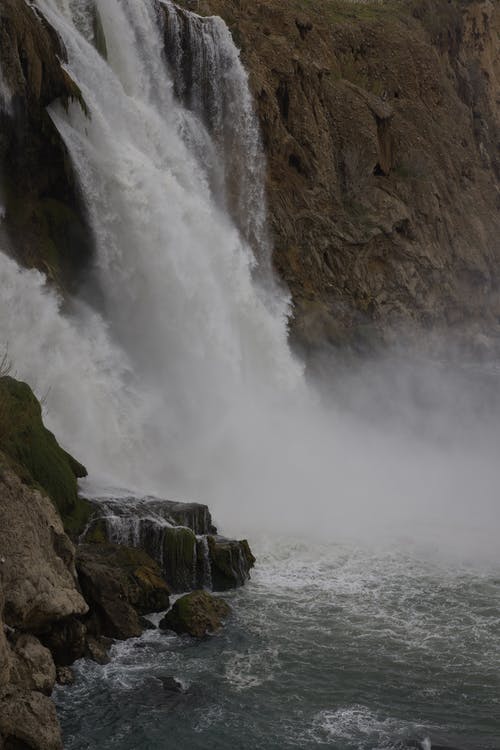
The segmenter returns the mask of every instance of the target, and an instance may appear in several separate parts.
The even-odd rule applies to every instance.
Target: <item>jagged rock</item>
[[[50,695],[56,682],[56,668],[50,651],[42,645],[36,637],[28,634],[18,634],[13,640],[11,646],[14,656],[10,679],[11,683],[27,689]]]
[[[208,507],[197,503],[177,503],[152,497],[138,498],[127,497],[118,499],[104,498],[91,500],[94,513],[83,536],[86,542],[101,542],[106,540],[143,549],[161,566],[163,574],[172,592],[181,592],[203,587],[222,590],[242,585],[249,577],[249,571],[255,561],[246,541],[229,540],[217,535]]]
[[[87,629],[85,624],[79,619],[75,617],[69,617],[59,622],[52,624],[48,632],[40,634],[40,638],[43,643],[51,652],[57,666],[68,666],[84,656],[86,652],[86,643]]]
[[[63,750],[60,728],[54,704],[49,698],[39,692],[27,691],[14,687],[0,688],[0,747],[13,750]]]
[[[160,628],[167,630],[172,630],[179,634],[188,634],[197,638],[202,638],[219,630],[223,625],[230,612],[230,607],[225,601],[204,591],[194,591],[179,598],[174,604],[172,608],[160,622]]]
[[[500,118],[498,95],[500,84],[500,3],[480,0],[458,3],[443,0],[403,2],[328,3],[323,0],[309,0],[306,5],[298,0],[258,0],[246,3],[229,0],[200,0],[197,13],[222,15],[241,49],[259,117],[268,164],[267,192],[277,271],[289,286],[293,301],[292,335],[305,348],[347,344],[362,348],[397,335],[401,327],[426,333],[431,328],[448,327],[469,337],[478,329],[498,337],[500,248],[499,158]],[[182,40],[189,58],[189,38]]]
[[[42,487],[53,501],[61,516],[66,529],[70,532],[80,531],[87,521],[90,511],[88,502],[78,497],[77,486],[77,478],[86,476],[86,469],[69,454],[60,447],[55,437],[43,424],[40,404],[29,386],[10,377],[0,377],[0,401],[2,408],[1,448],[13,468],[25,482]],[[72,560],[73,549],[64,533],[58,534],[54,531],[53,545],[62,559]]]
[[[7,211],[0,231],[7,230],[10,248],[22,264],[39,269],[63,289],[73,290],[79,281],[81,271],[90,260],[93,248],[92,233],[66,147],[47,111],[47,106],[58,100],[67,108],[73,99],[86,111],[80,90],[60,63],[66,60],[66,50],[55,32],[37,10],[29,4],[18,0],[2,0],[0,7],[0,67],[4,89],[8,92],[7,101],[0,100],[0,169],[2,176],[3,202]]]
[[[110,639],[104,637],[96,638],[92,636],[89,636],[86,641],[86,647],[85,656],[95,662],[102,665],[109,663],[110,660],[108,652],[112,642]]]
[[[249,577],[249,572],[255,563],[255,559],[246,540],[239,541],[226,539],[219,536],[208,536],[208,543],[211,566],[212,589],[221,591],[238,587],[244,584]]]
[[[60,519],[52,503],[45,494],[26,485],[3,462],[0,467],[0,552],[5,601],[4,620],[10,627],[34,633],[45,632],[55,623],[73,615],[85,614],[88,608],[76,585],[72,544],[66,536]]]
[[[73,684],[75,680],[75,675],[73,671],[70,667],[66,666],[57,667],[56,672],[56,680],[59,685],[65,686]]]
[[[139,616],[148,612],[165,610],[168,606],[169,591],[158,566],[144,551],[117,545],[108,544],[102,545],[89,544],[80,546],[77,551],[77,570],[84,595],[90,607],[90,612],[87,624],[89,633],[123,639],[140,635],[143,630]]]

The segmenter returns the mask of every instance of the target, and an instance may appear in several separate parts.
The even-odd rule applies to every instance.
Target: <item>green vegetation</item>
[[[69,454],[60,447],[55,437],[43,424],[40,404],[28,385],[5,375],[0,380],[0,448],[8,464],[19,476],[26,483],[44,490],[52,500],[60,514],[67,532],[74,535],[79,533],[87,522],[91,512],[91,506],[86,501],[78,497],[77,486],[77,477],[86,476],[86,469]]]

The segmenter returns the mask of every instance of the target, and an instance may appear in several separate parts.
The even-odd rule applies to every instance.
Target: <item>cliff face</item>
[[[0,7],[0,213],[6,215],[0,231],[6,230],[7,237],[0,237],[3,247],[7,246],[25,266],[38,268],[62,289],[71,290],[77,282],[79,270],[87,263],[92,247],[92,237],[67,151],[46,110],[48,106],[58,100],[66,106],[71,99],[76,99],[85,107],[78,88],[63,68],[66,53],[54,30],[23,0],[2,0]]]
[[[199,12],[221,14],[230,26],[249,71],[268,159],[268,195],[277,269],[291,290],[294,308],[292,331],[297,341],[307,344],[371,342],[381,335],[388,338],[399,329],[447,327],[471,335],[482,329],[498,334],[498,273],[500,258],[500,199],[499,187],[500,6],[491,0],[456,3],[424,0],[357,4],[344,0],[294,0],[284,3],[273,0],[200,0]]]

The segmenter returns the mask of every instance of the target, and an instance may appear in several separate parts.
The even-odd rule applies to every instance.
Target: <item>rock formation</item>
[[[230,607],[225,601],[204,591],[195,591],[185,595],[176,601],[172,608],[160,622],[160,628],[167,630],[172,630],[179,634],[187,634],[197,638],[201,638],[219,631],[230,612]]]
[[[346,343],[362,347],[400,331],[446,329],[472,338],[479,329],[498,337],[500,241],[500,163],[498,153],[500,130],[500,6],[491,0],[470,0],[461,4],[444,0],[408,0],[356,3],[345,0],[278,1],[200,0],[199,12],[221,14],[230,27],[249,72],[268,160],[268,195],[277,269],[292,293],[294,341],[308,346]]]
[[[218,536],[207,506],[196,503],[185,504],[149,498],[91,503],[78,496],[76,478],[86,473],[82,466],[60,446],[43,424],[40,405],[28,385],[7,376],[0,380],[0,749],[57,750],[62,747],[59,725],[50,696],[56,681],[66,685],[74,679],[69,665],[84,656],[104,664],[111,639],[135,638],[152,625],[143,615],[168,610],[171,580],[178,592],[205,585],[226,588],[244,584],[255,561],[247,542],[231,541]],[[181,603],[174,611],[190,615],[185,630],[199,636],[217,629],[228,612],[227,604],[198,591],[187,610]],[[78,542],[76,531],[86,519],[85,542],[75,546],[66,531]],[[108,542],[118,531],[130,546]],[[147,553],[159,556],[162,567]]]
[[[85,108],[81,93],[61,64],[66,58],[64,47],[50,25],[25,0],[2,0],[0,7],[0,206],[6,213],[1,229],[7,231],[7,238],[1,237],[23,265],[38,268],[63,290],[74,290],[78,281],[80,272],[91,256],[93,243],[87,217],[67,150],[49,116],[46,108],[53,103],[67,107],[70,100],[77,100]]]

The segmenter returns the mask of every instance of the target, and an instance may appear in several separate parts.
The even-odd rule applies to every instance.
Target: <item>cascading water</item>
[[[227,26],[220,17],[204,18],[178,8],[170,1],[165,6],[167,19],[166,30],[166,54],[173,75],[174,93],[188,110],[183,112],[184,124],[181,129],[186,143],[204,167],[216,198],[223,208],[228,208],[246,240],[254,250],[265,273],[269,276],[271,252],[266,224],[266,205],[264,185],[265,166],[259,128],[248,85],[247,76]],[[207,138],[203,125],[211,137]]]
[[[0,345],[7,347],[16,375],[29,381],[46,403],[46,420],[67,448],[86,464],[95,483],[209,502],[230,530],[272,532],[270,546],[260,543],[260,563],[251,588],[234,593],[236,617],[223,635],[192,648],[151,630],[138,642],[116,645],[110,666],[79,666],[77,685],[57,697],[68,747],[165,748],[165,738],[179,748],[315,748],[326,745],[343,750],[414,747],[413,737],[443,736],[442,744],[488,749],[495,746],[493,713],[498,701],[497,569],[447,566],[447,546],[460,555],[498,555],[497,489],[499,484],[496,432],[468,421],[468,430],[454,430],[446,412],[436,438],[423,440],[398,428],[392,432],[330,407],[323,414],[287,344],[288,299],[265,279],[269,269],[260,143],[245,75],[223,22],[175,11],[173,3],[153,0],[36,0],[35,4],[61,35],[68,53],[68,70],[82,90],[89,116],[74,102],[67,112],[55,103],[50,113],[72,156],[93,227],[98,252],[89,280],[91,304],[75,299],[69,316],[41,273],[24,270],[0,253]],[[145,545],[164,567],[166,534],[180,535],[168,553],[185,561],[185,577],[173,583],[178,589],[221,581],[228,570],[212,569],[209,545],[221,544],[234,576],[245,574],[242,548],[205,532],[209,518],[165,518],[148,504],[143,513],[110,499],[100,503],[110,538]],[[192,685],[170,710],[162,681],[174,670]],[[329,544],[344,533],[370,542],[398,538],[398,551]],[[398,398],[397,380],[382,369],[384,387],[390,381],[390,405],[412,411],[412,402]],[[276,538],[279,531],[329,540],[327,545]],[[8,110],[9,95],[0,80],[0,107]],[[354,394],[374,400],[362,382]],[[443,413],[435,408],[431,422],[437,424]]]
[[[287,299],[275,296],[271,311],[251,274],[255,261],[249,244],[214,199],[205,167],[185,140],[185,125],[189,112],[176,99],[164,51],[164,11],[171,19],[171,3],[99,0],[95,4],[106,43],[107,62],[75,25],[88,32],[91,24],[81,22],[94,6],[87,2],[58,3],[54,0],[40,0],[38,6],[62,36],[69,56],[68,69],[80,87],[89,111],[89,117],[75,104],[68,113],[56,105],[50,112],[70,151],[85,195],[97,243],[97,260],[93,277],[101,298],[102,338],[106,335],[126,365],[116,370],[111,357],[108,367],[116,383],[95,379],[86,385],[99,399],[104,389],[114,386],[115,416],[108,407],[86,435],[64,425],[65,404],[59,403],[60,380],[70,381],[63,369],[50,385],[49,418],[68,445],[89,464],[93,473],[109,477],[113,482],[159,491],[167,484],[171,492],[198,492],[206,464],[214,461],[235,424],[242,424],[242,405],[258,414],[263,403],[302,387],[302,370],[289,353],[286,327]],[[233,44],[223,60],[227,76],[235,75],[245,103],[250,97]],[[242,141],[258,144],[258,131],[246,104],[240,107],[235,99],[234,110],[242,112]],[[231,40],[218,21],[208,35],[199,23],[204,49],[214,48],[222,38],[226,49]],[[251,179],[262,191],[262,179],[254,168],[241,183],[241,202],[256,203],[249,195]],[[190,133],[201,143],[211,143],[211,137],[200,117],[190,117]],[[108,420],[123,420],[120,439],[107,428]],[[22,375],[22,353],[9,349]],[[249,206],[246,213],[256,225],[263,222]],[[213,91],[213,97],[223,96],[223,86]],[[220,111],[228,109],[228,91]],[[94,456],[90,444],[101,441]],[[100,364],[107,368],[105,352]]]

